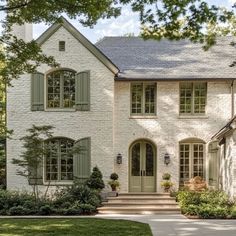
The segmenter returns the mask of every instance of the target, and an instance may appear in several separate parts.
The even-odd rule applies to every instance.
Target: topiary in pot
[[[162,175],[162,179],[165,180],[170,180],[171,179],[171,175],[169,173],[165,173]]]
[[[166,180],[162,182],[161,183],[162,188],[163,187],[165,192],[169,192],[170,188],[174,185],[173,184],[171,181],[167,180]]]
[[[110,175],[110,179],[111,179],[108,183],[111,187],[112,191],[116,191],[117,189],[120,185],[119,181],[118,180],[119,176],[117,175],[119,174],[113,173]]]

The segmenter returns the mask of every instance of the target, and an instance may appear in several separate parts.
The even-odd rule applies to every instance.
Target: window
[[[65,51],[65,41],[59,41],[59,51]]]
[[[46,171],[45,175],[46,181],[72,181],[73,179],[73,157],[72,148],[74,144],[74,141],[70,139],[62,138],[58,138],[60,139],[53,139],[48,141],[47,144],[47,151],[45,163],[46,163]]]
[[[156,101],[155,103],[156,97],[156,84],[138,83],[133,83],[135,84],[131,84],[131,114],[134,115],[155,115],[155,111]]]
[[[181,143],[180,146],[180,185],[184,185],[184,181],[188,181],[189,179],[194,177],[197,176],[204,178],[204,147],[205,147],[203,143]]]
[[[197,82],[195,83],[180,83],[180,114],[200,115],[205,114],[206,101],[207,93],[207,83]]]
[[[68,70],[59,70],[51,73],[47,75],[47,108],[74,108],[75,106],[75,72]]]

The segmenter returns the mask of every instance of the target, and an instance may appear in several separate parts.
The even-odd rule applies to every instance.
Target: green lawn
[[[137,236],[151,236],[152,234],[149,225],[142,223],[124,220],[110,220],[90,218],[81,218],[77,219],[0,219],[0,236],[62,236],[66,235],[75,236]]]

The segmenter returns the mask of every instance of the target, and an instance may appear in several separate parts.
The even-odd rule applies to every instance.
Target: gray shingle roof
[[[163,40],[159,41],[151,40],[144,41],[143,39],[136,37],[105,37],[95,45],[121,70],[117,77],[125,79],[174,79],[214,79],[225,78],[229,79],[236,78],[236,67],[228,67],[236,58],[236,49],[229,45],[233,40],[233,37],[221,38],[217,43],[217,44],[207,51],[202,50],[202,45],[192,43],[187,40],[175,41]]]

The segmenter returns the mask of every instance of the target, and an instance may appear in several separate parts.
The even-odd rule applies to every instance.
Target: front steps
[[[121,193],[116,197],[108,197],[108,202],[104,202],[102,207],[98,208],[98,213],[103,214],[180,214],[180,209],[174,198],[170,197],[170,195],[165,193],[159,193],[161,194],[155,193]]]

